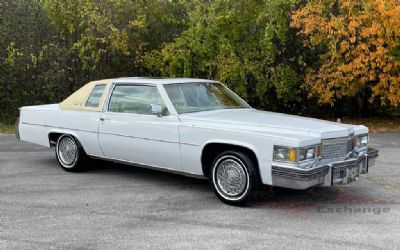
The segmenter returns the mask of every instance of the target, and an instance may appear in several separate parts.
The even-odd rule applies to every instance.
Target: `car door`
[[[116,84],[113,88],[105,111],[100,118],[99,127],[99,144],[106,158],[136,163],[151,166],[171,169],[180,170],[180,155],[179,134],[178,127],[180,122],[177,116],[170,115],[163,101],[158,89],[156,85],[134,84]],[[162,105],[163,111],[161,116],[152,114],[150,106],[153,104]]]

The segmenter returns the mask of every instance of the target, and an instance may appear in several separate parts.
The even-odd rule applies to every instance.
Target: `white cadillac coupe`
[[[378,154],[378,150],[368,147],[368,128],[361,125],[350,125],[290,115],[256,110],[250,107],[247,103],[221,83],[210,80],[175,78],[145,78],[135,77],[104,80],[90,82],[59,104],[21,107],[17,124],[17,137],[22,140],[49,147],[55,147],[56,158],[63,169],[70,171],[82,171],[90,158],[98,158],[208,179],[218,198],[229,204],[242,204],[249,200],[261,185],[269,185],[297,189],[305,189],[316,185],[327,186],[349,183],[355,181],[373,165]]]

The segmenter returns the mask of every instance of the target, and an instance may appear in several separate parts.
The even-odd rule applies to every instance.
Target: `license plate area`
[[[335,168],[333,169],[333,173],[332,180],[333,184],[348,184],[357,181],[360,175],[360,167],[358,164],[347,167]]]

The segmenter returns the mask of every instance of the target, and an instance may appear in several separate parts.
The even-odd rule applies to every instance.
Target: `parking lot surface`
[[[259,249],[274,248],[297,249],[321,248],[332,249],[394,249],[400,247],[400,133],[380,133],[370,135],[371,145],[381,150],[374,167],[357,182],[347,186],[319,187],[303,191],[275,188],[265,188],[261,199],[244,207],[235,207],[224,204],[218,200],[208,185],[208,181],[129,166],[97,161],[89,171],[81,173],[67,173],[58,166],[53,150],[18,141],[14,136],[0,136],[0,249],[141,249],[145,248],[170,249]]]

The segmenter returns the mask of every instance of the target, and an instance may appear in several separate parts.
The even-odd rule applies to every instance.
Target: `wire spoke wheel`
[[[77,159],[79,153],[78,151],[78,147],[75,141],[70,137],[67,136],[62,138],[59,140],[57,148],[58,157],[60,161],[64,166],[64,167],[73,166]]]
[[[231,156],[225,156],[218,160],[214,169],[214,181],[217,192],[227,200],[233,200],[240,199],[247,191],[249,187],[249,176],[246,168],[240,160],[235,157]]]

